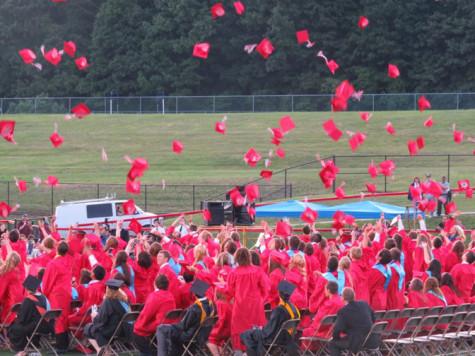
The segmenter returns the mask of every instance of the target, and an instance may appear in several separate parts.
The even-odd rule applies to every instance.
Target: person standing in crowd
[[[389,264],[392,260],[390,250],[384,249],[379,252],[378,258],[378,262],[370,269],[368,279],[369,284],[370,304],[373,309],[377,311],[387,309],[387,292],[392,276],[391,267],[390,269]]]
[[[444,207],[444,214],[447,214],[446,205],[450,202],[452,197],[452,193],[450,188],[450,184],[445,176],[442,176],[441,182],[439,182],[439,186],[440,185],[442,189],[442,193],[438,200],[437,205],[437,216],[441,216],[442,206]]]

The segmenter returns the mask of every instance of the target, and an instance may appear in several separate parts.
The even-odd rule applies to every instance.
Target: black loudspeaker
[[[228,221],[233,222],[234,215],[233,214],[233,207],[232,202],[228,201],[201,201],[201,209],[210,211],[211,216],[211,220],[207,222],[207,226],[218,226],[224,224]]]
[[[243,206],[241,207],[234,207],[234,224],[237,225],[242,225],[246,226],[253,225],[255,221],[248,213],[247,208],[247,206]],[[250,207],[255,208],[255,203],[252,203]]]

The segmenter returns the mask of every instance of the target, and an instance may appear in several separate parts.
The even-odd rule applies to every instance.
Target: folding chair
[[[421,308],[419,308],[415,309],[414,314],[413,313],[412,317],[424,317],[430,309],[431,308],[425,307]]]
[[[396,336],[395,338],[388,338],[383,340],[383,347],[388,351],[388,355],[402,355],[406,349],[410,349],[414,344],[413,338],[417,335],[417,333],[420,329],[420,325],[423,317],[410,317],[406,322],[401,331],[395,332]]]
[[[456,313],[463,312],[468,312],[471,306],[471,304],[462,304],[457,306]]]
[[[475,312],[468,312],[463,322],[462,330],[458,333],[458,341],[461,349],[465,350],[469,355],[473,350],[473,338],[475,335]]]
[[[266,356],[270,355],[271,351],[276,349],[281,350],[285,347],[285,345],[281,345],[277,343],[278,339],[284,332],[288,332],[292,338],[294,337],[297,329],[298,324],[300,323],[300,319],[291,319],[284,322],[274,337],[271,343],[269,344],[263,345],[266,347],[266,351],[264,356]]]
[[[113,334],[110,338],[106,345],[99,350],[98,356],[104,355],[108,349],[113,355],[117,356],[121,353],[132,353],[135,351],[135,347],[131,349],[124,344],[120,339],[119,341],[119,335],[122,329],[125,324],[135,322],[139,315],[139,312],[131,312],[124,314],[121,320],[117,326]]]
[[[181,309],[175,309],[170,311],[165,315],[165,319],[164,320],[166,324],[174,324],[181,320],[184,315],[186,311],[187,310]],[[153,347],[157,348],[156,336],[155,332],[150,342]]]
[[[389,330],[394,325],[398,322],[397,321],[400,317],[401,310],[397,309],[392,309],[394,310],[390,310],[386,311],[383,317],[380,321],[387,321],[389,325]]]
[[[459,334],[464,326],[464,321],[469,313],[463,312],[454,314],[453,318],[449,329],[452,329],[452,331],[445,334],[444,336],[446,340],[450,341],[450,349],[449,353],[453,353],[458,354],[462,353],[462,349],[458,347],[460,338]]]
[[[9,326],[10,326],[7,321],[9,320],[11,315],[14,314],[18,314],[20,311],[21,307],[21,303],[17,303],[12,306],[10,310],[7,314],[5,318],[0,324],[0,342],[6,346],[10,351],[14,352],[14,351],[7,335],[7,331]]]
[[[199,342],[198,337],[201,331],[208,328],[210,329],[214,326],[218,319],[218,316],[213,316],[206,318],[203,322],[197,329],[193,335],[190,341],[184,346],[184,350],[181,356],[189,355],[190,356],[200,355],[207,356],[207,351],[203,349],[203,345],[200,345]],[[194,345],[196,347],[192,353],[191,349]]]
[[[433,345],[430,338],[433,334],[440,318],[439,315],[429,315],[424,317],[420,324],[420,331],[424,330],[427,332],[426,335],[413,337],[413,340],[418,351],[418,354],[427,355],[431,355],[435,354],[433,349]]]
[[[335,324],[337,317],[336,315],[329,315],[324,317],[321,322],[318,328],[312,336],[306,337],[301,337],[299,342],[307,342],[302,354],[306,354],[308,352],[313,355],[319,355],[324,352],[327,353],[328,343],[331,339],[331,337],[318,337],[319,332],[325,328],[329,326],[333,326]],[[320,346],[316,352],[310,351],[312,344],[316,344]]]
[[[448,306],[444,309],[442,313],[445,314],[453,314],[451,315],[455,314],[456,311],[458,307],[457,305],[450,305]]]
[[[131,304],[130,307],[132,312],[138,312],[142,311],[142,310],[144,306],[144,304],[137,303],[135,304]]]
[[[426,314],[426,316],[437,316],[441,314],[444,311],[445,307],[439,306],[438,307],[434,307],[430,308],[429,309]]]
[[[69,349],[72,349],[77,346],[84,346],[81,342],[81,341],[78,337],[78,333],[82,332],[89,319],[92,309],[92,307],[90,307],[83,316],[77,326],[69,326],[68,329],[70,337]]]
[[[50,340],[47,338],[51,335],[40,332],[39,329],[43,322],[50,322],[57,319],[61,314],[63,310],[57,309],[55,310],[50,310],[45,312],[40,319],[36,325],[31,336],[27,337],[27,343],[23,351],[27,353],[32,352],[36,352],[41,355],[40,349],[45,348],[57,356],[58,355]],[[34,342],[35,338],[39,338],[39,349]]]
[[[381,310],[374,312],[376,322],[377,321],[382,320],[386,312],[387,311]]]
[[[402,327],[406,321],[409,317],[413,316],[415,309],[411,308],[407,308],[400,311],[398,316],[390,323],[389,323],[384,332],[385,335],[390,335],[394,332],[400,331]]]
[[[369,341],[371,337],[378,336],[382,341],[382,336],[385,330],[389,323],[386,321],[381,321],[373,324],[362,345],[361,351],[357,352],[355,356],[374,355],[382,356],[383,355],[380,350],[381,343],[375,348],[369,348],[365,346]]]
[[[453,322],[454,316],[453,314],[444,314],[439,317],[438,323],[435,328],[433,334],[429,336],[429,340],[433,342],[429,346],[434,346],[434,350],[439,354],[443,354],[448,353],[448,350],[450,350],[452,341],[448,338],[446,338],[446,334],[447,334],[450,328],[451,323]]]

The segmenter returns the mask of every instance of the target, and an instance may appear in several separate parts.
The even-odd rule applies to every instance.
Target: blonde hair
[[[17,252],[13,251],[7,256],[7,257],[4,263],[0,267],[0,275],[2,275],[9,272],[15,268],[20,264],[21,260],[20,256]]]
[[[295,254],[291,259],[289,265],[289,270],[293,269],[294,267],[298,269],[300,273],[304,276],[305,280],[307,278],[306,267],[305,259],[299,254]]]
[[[425,282],[424,285],[424,293],[426,293],[430,291],[432,291],[441,296],[443,296],[443,294],[439,287],[439,283],[437,279],[433,277],[429,277]]]
[[[193,254],[195,259],[195,263],[199,261],[202,261],[203,259],[206,255],[206,248],[202,245],[198,245],[194,247]]]
[[[351,264],[351,261],[348,256],[343,256],[339,262],[339,268],[342,270],[347,270],[349,269]]]
[[[350,250],[350,254],[352,259],[355,260],[360,260],[362,257],[362,249],[359,247],[352,247]]]

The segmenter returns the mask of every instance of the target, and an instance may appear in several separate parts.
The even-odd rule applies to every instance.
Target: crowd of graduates
[[[423,218],[419,217],[420,229],[406,230],[398,217],[391,223],[382,218],[377,221],[334,231],[334,236],[325,237],[311,225],[305,225],[301,234],[293,233],[290,223],[281,221],[273,228],[263,221],[263,231],[252,248],[244,246],[239,233],[230,223],[214,234],[180,217],[167,228],[157,219],[150,231],[134,233],[118,222],[115,231],[96,223],[93,232],[85,232],[72,227],[64,238],[51,226],[40,223],[41,238],[34,242],[24,235],[27,223],[13,230],[1,224],[0,307],[2,324],[9,326],[5,335],[16,352],[23,354],[29,332],[45,310],[58,309],[62,311],[53,326],[58,351],[67,351],[71,329],[80,325],[85,327],[74,335],[84,342],[76,346],[83,352],[104,347],[122,318],[134,305],[143,304],[137,320],[120,331],[145,355],[157,354],[162,355],[173,354],[191,339],[196,329],[207,317],[216,316],[217,320],[206,333],[208,352],[218,356],[225,347],[252,355],[252,348],[257,348],[253,330],[263,327],[261,339],[272,336],[285,319],[300,319],[299,328],[303,336],[331,336],[331,329],[319,326],[325,315],[335,315],[346,304],[342,296],[344,289],[353,289],[355,300],[367,302],[373,311],[396,309],[454,305],[475,302],[475,230],[466,234],[458,219],[450,217],[444,219],[436,233],[427,232]],[[177,325],[166,317],[169,312],[177,309],[187,310]],[[22,303],[19,313],[9,313],[16,303]],[[303,343],[293,347],[309,347]],[[74,300],[82,302],[74,306]]]

